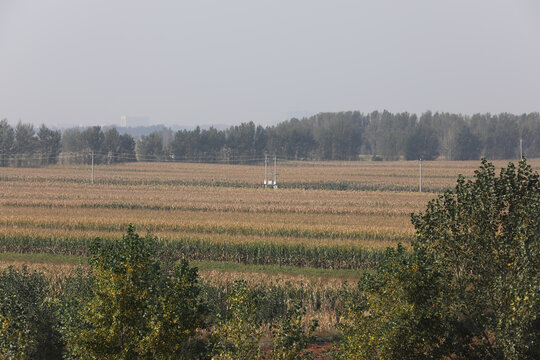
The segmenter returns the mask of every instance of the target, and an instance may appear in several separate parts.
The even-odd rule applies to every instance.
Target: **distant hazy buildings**
[[[122,115],[120,119],[120,126],[123,127],[133,127],[148,126],[149,124],[149,118],[146,116],[130,116]]]

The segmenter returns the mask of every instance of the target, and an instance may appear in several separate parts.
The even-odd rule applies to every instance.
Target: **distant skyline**
[[[518,114],[540,110],[540,2],[535,0],[409,0],[364,0],[222,1],[47,0],[31,1],[0,0],[0,119],[6,118],[13,124],[19,121],[57,126],[120,124],[121,116],[145,116],[150,123],[191,127],[199,125],[224,124],[233,125],[250,121],[264,125],[323,112],[359,110],[366,113],[375,110],[421,113],[427,110],[468,114],[509,112]]]

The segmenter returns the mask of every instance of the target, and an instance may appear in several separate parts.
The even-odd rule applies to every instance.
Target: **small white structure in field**
[[[279,188],[278,187],[277,183],[272,180],[265,180],[263,183],[265,187],[265,188],[270,187],[271,187],[275,189]]]
[[[277,174],[278,176],[277,169],[277,156],[274,156],[274,170],[273,174],[269,174],[268,171],[268,157],[269,156],[265,155],[265,178],[263,182],[264,188],[272,187],[272,188],[276,189],[278,188],[277,181]],[[274,180],[269,179],[269,175],[273,175],[274,179]]]

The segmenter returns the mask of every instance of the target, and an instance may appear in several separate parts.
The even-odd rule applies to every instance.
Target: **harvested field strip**
[[[301,276],[305,281],[313,278],[325,280],[348,281],[353,282],[358,280],[364,272],[356,270],[334,269],[327,269],[270,265],[248,265],[229,262],[201,261],[195,261],[191,264],[196,267],[203,273],[214,272],[220,274],[220,277],[228,277],[223,273],[230,273],[243,279],[253,278],[254,274],[277,275],[281,278],[285,275],[288,277],[293,278]],[[245,277],[242,277],[237,274],[245,274]],[[261,283],[259,278],[256,283]]]
[[[272,265],[334,269],[372,269],[379,263],[384,256],[384,252],[380,250],[332,246],[325,247],[321,246],[312,247],[301,245],[278,245],[270,243],[255,243],[239,244],[218,243],[185,237],[171,241],[161,240],[162,248],[174,259],[186,258],[192,261],[223,261],[256,265]],[[0,251],[6,252],[29,253],[45,253],[84,256],[88,254],[88,247],[94,238],[84,237],[71,238],[67,237],[60,238],[43,236],[8,236],[0,235]],[[113,238],[104,238],[104,241],[117,241]]]

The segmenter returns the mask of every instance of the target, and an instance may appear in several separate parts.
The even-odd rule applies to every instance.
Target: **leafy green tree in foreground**
[[[472,181],[466,181],[460,175],[454,192],[449,191],[429,203],[425,213],[412,216],[417,235],[412,251],[408,252],[402,247],[387,250],[387,255],[375,274],[365,276],[359,284],[359,295],[352,295],[346,302],[343,342],[338,357],[342,359],[426,359],[441,358],[474,359],[540,359],[540,321],[538,317],[540,309],[540,193],[539,176],[523,159],[517,169],[512,163],[497,176],[493,165],[483,160]]]
[[[248,290],[248,285],[244,280],[234,282],[232,291],[228,295],[227,299],[228,313],[228,317],[219,319],[214,335],[214,355],[212,359],[224,359],[257,360],[260,356],[259,342],[262,336],[261,323],[257,318],[255,300]]]
[[[287,312],[282,320],[272,329],[273,343],[273,347],[271,357],[274,360],[309,360],[313,358],[311,354],[305,351],[309,345],[315,341],[314,333],[318,325],[318,320],[313,320],[309,328],[305,330],[302,322],[303,318],[306,313],[306,309],[299,304],[297,304]]]
[[[106,244],[97,239],[91,246],[91,263],[95,279],[87,304],[81,306],[78,315],[81,323],[65,329],[67,336],[67,347],[73,358],[81,359],[173,359],[196,358],[197,351],[194,347],[197,330],[203,326],[204,310],[199,301],[199,291],[197,270],[188,266],[187,262],[183,262],[172,271],[158,260],[156,241],[152,236],[140,237],[131,225],[121,241]]]
[[[11,267],[0,272],[0,359],[45,359],[60,358],[60,340],[57,332],[52,329],[55,322],[51,305],[47,300],[47,294],[49,290],[49,285],[44,275],[36,272],[29,272],[25,267],[20,272]]]

